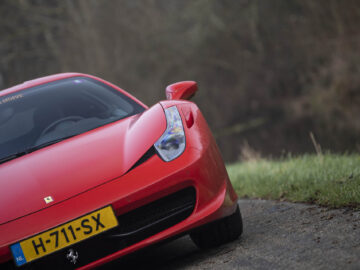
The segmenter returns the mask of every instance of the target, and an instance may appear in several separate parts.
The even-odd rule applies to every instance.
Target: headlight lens
[[[164,133],[154,145],[158,153],[164,161],[171,161],[173,160],[182,154],[185,148],[186,143],[185,142],[185,135],[183,126],[181,118],[176,106],[174,106],[169,108],[165,109],[165,113],[167,122],[167,128]]]

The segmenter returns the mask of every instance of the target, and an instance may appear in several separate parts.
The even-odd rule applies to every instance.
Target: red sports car
[[[0,268],[59,269],[71,268],[90,269],[155,243],[188,233],[197,245],[202,248],[212,247],[238,238],[242,232],[242,221],[237,202],[237,196],[230,182],[222,159],[214,139],[202,114],[194,103],[187,101],[197,90],[197,83],[189,81],[176,83],[166,88],[167,100],[159,102],[150,108],[117,86],[93,76],[76,73],[65,73],[32,80],[0,92]]]

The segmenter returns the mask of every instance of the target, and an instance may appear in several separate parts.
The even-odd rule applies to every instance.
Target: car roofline
[[[33,87],[48,83],[55,81],[73,77],[86,77],[94,79],[108,85],[134,100],[148,110],[148,106],[147,106],[142,102],[121,88],[109,82],[95,76],[90,75],[82,73],[70,72],[66,72],[68,73],[61,73],[47,76],[38,78],[32,80],[26,81],[22,83],[3,90],[0,90],[0,97],[10,94]]]

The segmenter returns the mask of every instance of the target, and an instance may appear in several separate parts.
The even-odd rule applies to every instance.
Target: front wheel
[[[221,219],[211,223],[205,225],[197,229],[190,233],[190,237],[199,248],[211,248],[216,247],[222,244],[230,242],[235,240],[241,235],[243,231],[243,227],[241,214],[238,205],[236,211],[230,216]]]

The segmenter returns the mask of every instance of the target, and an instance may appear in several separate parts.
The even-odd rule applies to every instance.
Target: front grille
[[[93,237],[89,239],[71,246],[71,248],[77,251],[80,256],[76,265],[73,265],[65,258],[69,248],[66,248],[20,268],[31,269],[45,269],[50,266],[53,269],[70,269],[86,265],[101,258],[141,241],[174,225],[186,219],[194,210],[196,199],[196,193],[194,187],[189,187],[155,201],[117,217],[119,222],[119,226],[102,234]]]

